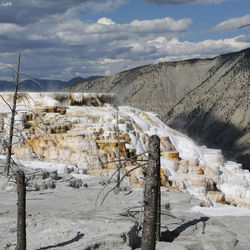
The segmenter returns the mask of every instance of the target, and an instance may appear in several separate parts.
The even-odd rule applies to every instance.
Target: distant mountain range
[[[35,92],[37,91],[42,92],[47,92],[52,91],[52,92],[61,90],[63,88],[70,86],[74,84],[80,83],[91,80],[100,78],[103,76],[91,76],[87,78],[77,77],[70,79],[72,80],[66,81],[57,80],[41,79],[33,79],[36,81],[29,80],[25,80],[21,82],[20,87],[20,91],[24,91]],[[14,90],[14,86],[13,82],[2,80],[0,80],[0,91],[12,91]]]
[[[229,158],[233,158],[244,164],[244,167],[250,168],[250,54],[250,48],[242,51],[223,55],[210,59],[195,59],[176,62],[165,62],[153,65],[144,66],[125,71],[114,75],[81,83],[66,87],[64,91],[80,92],[103,92],[116,93],[122,103],[148,111],[152,111],[158,113],[161,119],[165,121],[168,125],[185,133],[201,144],[216,148],[221,148]]]

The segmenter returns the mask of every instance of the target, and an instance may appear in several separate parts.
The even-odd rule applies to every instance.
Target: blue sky
[[[193,58],[200,58],[213,57],[220,54],[241,50],[250,47],[250,25],[238,30],[240,26],[250,24],[250,0],[244,0],[98,0],[16,0],[0,1],[0,67],[6,65],[15,66],[18,52],[22,52],[22,68],[23,72],[35,78],[44,78],[68,80],[74,76],[109,75],[134,67],[164,61],[172,61]],[[8,79],[11,74],[7,69],[0,69],[0,79]]]

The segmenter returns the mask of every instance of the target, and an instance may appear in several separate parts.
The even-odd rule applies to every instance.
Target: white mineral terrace
[[[21,140],[16,139],[16,144],[14,148],[15,157],[25,160],[35,159],[42,161],[44,165],[54,162],[72,164],[76,168],[89,174],[104,175],[113,174],[116,164],[108,164],[103,167],[103,163],[118,159],[117,126],[117,107],[113,104],[118,102],[113,94],[83,93],[23,93],[18,100],[18,114],[16,118],[16,125],[22,136]],[[155,114],[126,106],[118,106],[118,122],[121,147],[121,152],[128,157],[135,157],[140,160],[145,160],[147,155],[135,156],[147,151],[148,139],[150,135],[157,134],[161,139],[161,181],[163,186],[172,189],[190,193],[204,201],[206,206],[224,206],[228,204],[250,208],[250,174],[248,170],[243,170],[241,164],[224,160],[221,150],[199,147],[193,140],[177,131],[168,127]],[[0,99],[0,122],[1,144],[4,144],[9,122],[9,107]],[[136,188],[141,188],[143,184],[143,171],[139,169],[130,176],[130,184]],[[0,93],[6,101],[11,102],[13,94],[4,92]],[[123,173],[135,166],[131,162],[123,171]]]
[[[24,105],[33,106],[48,106],[63,105],[67,106],[74,105],[84,105],[91,106],[89,105],[97,106],[102,104],[100,103],[115,103],[117,102],[116,98],[114,94],[104,93],[78,93],[56,92],[31,92],[27,93],[19,93],[19,103]],[[12,102],[13,96],[13,92],[0,92],[0,95],[8,102]],[[0,112],[5,112],[7,107],[2,99],[1,102]]]

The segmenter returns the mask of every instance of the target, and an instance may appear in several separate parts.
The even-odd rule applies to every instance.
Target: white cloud
[[[69,7],[66,11],[58,12],[55,14],[39,18],[39,22],[29,23],[22,26],[12,23],[0,23],[0,53],[1,61],[5,64],[15,64],[18,52],[22,51],[22,67],[23,71],[29,74],[32,72],[32,77],[43,78],[48,78],[52,77],[66,80],[77,75],[81,75],[84,77],[91,75],[107,75],[138,66],[165,60],[178,60],[199,57],[209,57],[228,52],[237,51],[245,48],[250,47],[250,41],[249,36],[243,35],[226,39],[212,40],[206,40],[197,42],[183,41],[186,34],[189,34],[192,22],[191,18],[175,19],[168,17],[159,19],[145,20],[133,20],[127,23],[118,23],[108,17],[103,17],[93,23],[88,23],[76,18],[77,7]],[[230,19],[222,23],[217,25],[215,31],[228,30],[232,22]],[[237,25],[248,21],[249,15],[232,21],[237,21]],[[80,8],[82,11],[87,6],[88,1],[83,1],[78,7],[84,4],[84,8]],[[52,1],[45,0],[44,4],[52,5]],[[81,0],[71,0],[76,4]],[[124,1],[115,1],[120,4]],[[59,2],[56,0],[55,7]],[[112,1],[101,1],[107,3]],[[37,3],[42,3],[38,0]]]
[[[19,26],[19,25],[8,23],[0,23],[0,33],[1,35],[14,33],[15,32],[20,32],[26,30],[26,28],[24,27]]]
[[[100,18],[97,22],[98,24],[111,25],[116,23],[111,20],[111,19],[103,17],[104,18]]]
[[[45,36],[37,34],[31,34],[30,36],[29,34],[27,38],[31,40],[44,41],[45,41],[49,38],[46,36]]]
[[[250,24],[250,15],[245,15],[245,16],[233,18],[226,20],[220,23],[213,28],[212,31],[231,31],[237,29],[238,29],[242,26],[249,24]]]
[[[7,7],[12,5],[12,2],[8,1],[9,2],[0,2],[0,7]]]
[[[108,0],[106,1],[101,1],[97,2],[91,1],[88,2],[87,7],[91,9],[96,12],[111,11],[115,10],[122,5],[127,4],[129,0]]]
[[[171,18],[167,17],[166,18],[150,20],[142,20],[144,21],[136,20],[132,21],[130,25],[135,28],[139,32],[164,32],[164,31],[173,32],[187,31],[189,27],[192,22],[191,19],[187,18],[178,20],[177,21]]]
[[[76,14],[82,16],[87,13],[93,12],[112,11],[116,9],[120,6],[127,3],[128,0],[71,0],[13,0],[11,1],[4,1],[0,2],[0,22],[4,23],[27,24],[38,22],[43,18],[47,18],[55,15],[59,15],[67,14],[72,16]]]
[[[103,58],[99,60],[94,62],[93,63],[93,64],[98,65],[99,68],[103,71],[103,75],[108,76],[106,75],[111,75],[122,70],[119,69],[123,68],[124,70],[127,69],[128,65],[134,62],[131,62],[131,60],[127,59],[121,59],[123,58],[117,59],[107,58]]]
[[[147,42],[158,49],[156,50],[162,54],[167,56],[160,56],[156,62],[170,60],[181,60],[191,58],[200,58],[213,57],[220,54],[225,53],[242,50],[248,48],[250,45],[250,41],[244,41],[244,35],[240,36],[234,37],[233,38],[214,40],[206,40],[198,42],[192,42],[186,41],[182,42],[175,38],[169,40],[163,37],[160,37],[152,41]]]
[[[155,4],[160,5],[176,5],[193,4],[209,4],[214,3],[218,4],[225,1],[231,1],[229,0],[144,0],[144,1]]]
[[[139,21],[141,20],[135,20],[129,23],[125,24],[118,24],[114,22],[110,19],[103,17],[95,23],[91,24],[87,24],[75,19],[66,21],[59,24],[55,26],[52,30],[58,37],[62,42],[73,45],[86,45],[91,44],[93,45],[100,42],[100,41],[108,43],[109,42],[117,41],[121,44],[124,40],[126,43],[126,47],[131,45],[129,41],[134,37],[138,37],[140,39],[147,39],[147,37],[153,37],[157,34],[167,35],[170,37],[174,36],[179,33],[187,32],[192,21],[188,18],[177,20],[170,18],[147,20]]]
[[[99,63],[103,65],[104,64],[109,64],[120,63],[126,61],[123,59],[116,59],[106,58],[102,58],[104,59],[101,59],[100,58]]]

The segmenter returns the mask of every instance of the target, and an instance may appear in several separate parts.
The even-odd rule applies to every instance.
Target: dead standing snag
[[[14,125],[16,113],[16,106],[18,94],[18,90],[20,82],[20,63],[21,55],[19,52],[18,63],[15,80],[14,79],[15,85],[15,90],[13,98],[13,105],[11,108],[11,120],[9,132],[8,146],[7,150],[6,165],[4,170],[4,174],[6,178],[9,174],[10,164],[11,163],[12,147]]]
[[[156,233],[157,211],[158,196],[159,190],[158,186],[160,177],[160,140],[158,136],[154,135],[149,138],[149,153],[148,164],[146,174],[145,186],[144,195],[144,220],[143,224],[142,243],[142,250],[155,250]]]
[[[17,171],[16,172],[17,194],[18,194],[17,211],[17,241],[16,250],[26,250],[26,186],[25,175],[23,171],[19,170]]]

